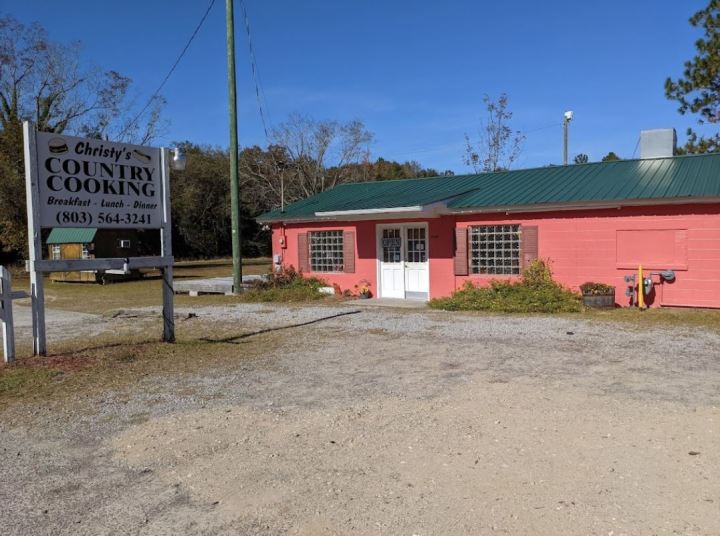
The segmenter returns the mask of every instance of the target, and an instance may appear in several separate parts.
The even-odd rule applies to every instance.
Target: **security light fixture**
[[[185,169],[186,165],[186,157],[184,152],[182,148],[176,147],[172,149],[172,153],[171,166],[173,170],[181,171]]]
[[[569,111],[564,112],[563,121],[563,165],[568,166],[568,126],[574,115],[573,111],[567,110]]]

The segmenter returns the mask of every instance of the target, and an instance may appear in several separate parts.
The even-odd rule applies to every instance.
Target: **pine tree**
[[[710,0],[707,7],[695,13],[689,20],[691,26],[703,29],[704,35],[696,41],[697,55],[691,60],[685,62],[683,76],[677,80],[667,79],[665,83],[665,92],[668,99],[675,100],[680,103],[678,110],[683,115],[688,113],[699,114],[698,124],[720,124],[720,31],[720,0]],[[720,152],[720,132],[708,137],[703,137],[690,128],[687,130],[688,140],[684,148],[679,152],[694,153]]]
[[[622,159],[615,153],[615,152],[611,151],[601,159],[602,162],[617,161]]]
[[[584,164],[589,162],[589,158],[587,154],[582,153],[578,153],[574,158],[574,163],[577,164]]]

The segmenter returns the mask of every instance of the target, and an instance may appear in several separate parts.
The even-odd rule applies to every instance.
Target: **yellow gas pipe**
[[[646,308],[644,300],[644,287],[643,270],[642,265],[639,265],[638,270],[638,306],[641,310]]]

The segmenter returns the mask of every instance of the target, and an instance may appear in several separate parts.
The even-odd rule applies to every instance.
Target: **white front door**
[[[393,228],[380,228],[379,253],[380,297],[404,298],[404,273],[402,227],[395,227]]]
[[[427,226],[423,224],[398,224],[398,225],[378,227],[379,297],[394,298],[422,299],[427,300],[429,296],[429,280]]]
[[[429,277],[427,253],[427,231],[425,226],[406,226],[405,231],[405,297],[413,299],[423,299],[427,300],[429,295]]]

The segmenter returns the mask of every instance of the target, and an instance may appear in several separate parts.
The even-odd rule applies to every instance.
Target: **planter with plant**
[[[356,292],[358,297],[362,299],[366,299],[371,298],[372,294],[370,290],[370,282],[366,280],[362,280],[354,286]]]
[[[603,283],[587,282],[579,286],[582,294],[583,305],[588,307],[599,308],[613,308],[615,305],[615,287]]]

